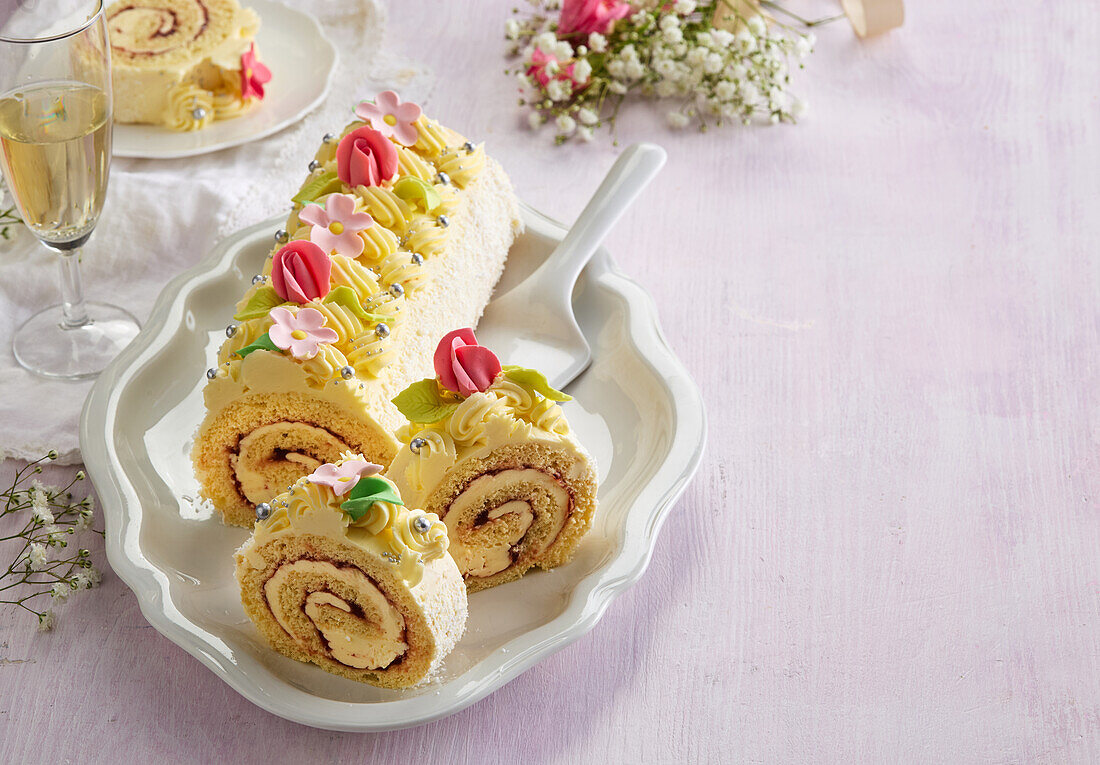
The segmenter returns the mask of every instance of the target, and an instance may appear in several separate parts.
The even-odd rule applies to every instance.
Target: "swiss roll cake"
[[[382,467],[348,452],[334,463],[325,463],[268,502],[258,505],[253,533],[236,554],[236,575],[245,612],[272,648],[293,659],[314,664],[331,673],[381,687],[402,688],[418,685],[436,669],[464,632],[467,615],[466,591],[455,563],[449,555],[447,530],[436,516],[406,506],[393,484],[378,474]]]
[[[423,115],[417,106],[388,91],[358,105],[355,119],[339,133],[327,133],[309,165],[309,173],[295,197],[290,215],[250,287],[237,304],[204,390],[206,412],[191,455],[203,491],[229,524],[251,525],[255,505],[268,501],[298,479],[349,450],[387,467],[401,448],[394,434],[407,422],[391,400],[410,383],[432,373],[436,340],[451,327],[475,324],[489,300],[515,236],[522,228],[517,201],[505,172],[480,146]]]
[[[490,349],[479,345],[472,330],[460,328],[443,336],[434,355],[435,376],[416,382],[394,399],[409,422],[398,432],[403,445],[386,473],[408,502],[439,517],[447,528],[451,553],[471,593],[517,579],[533,567],[551,569],[570,561],[590,525],[596,508],[597,476],[594,462],[572,432],[560,404],[571,397],[550,387],[543,375],[534,369],[501,365]]]
[[[108,7],[106,16],[112,55],[112,80],[114,95],[114,118],[115,122],[153,124],[183,131],[205,128],[215,120],[236,117],[263,100],[265,86],[272,74],[259,59],[254,40],[261,21],[251,8],[242,8],[236,0],[119,0]]]

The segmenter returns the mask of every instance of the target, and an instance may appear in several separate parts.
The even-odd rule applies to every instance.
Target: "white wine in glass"
[[[81,246],[91,234],[101,210],[108,178],[110,143],[109,126],[110,110],[105,92],[91,85],[69,82],[38,84],[0,98],[0,160],[10,188],[17,199],[26,225],[39,237],[60,249],[71,249]]]
[[[0,18],[0,167],[23,220],[34,235],[50,249],[60,254],[62,303],[32,316],[15,334],[12,347],[16,358],[28,370],[50,377],[79,378],[96,375],[137,334],[138,322],[127,312],[113,305],[85,302],[80,274],[80,248],[88,241],[99,218],[106,193],[111,155],[112,119],[109,48],[101,0],[22,0],[7,19]]]

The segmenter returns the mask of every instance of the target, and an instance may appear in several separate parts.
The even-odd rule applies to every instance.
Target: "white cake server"
[[[478,342],[494,351],[503,363],[536,369],[544,373],[552,386],[560,389],[577,377],[591,362],[590,348],[577,323],[572,308],[572,293],[578,276],[612,227],[665,163],[666,152],[656,144],[640,143],[628,147],[619,157],[572,227],[554,251],[531,275],[503,295],[496,296],[487,307],[477,329]]]

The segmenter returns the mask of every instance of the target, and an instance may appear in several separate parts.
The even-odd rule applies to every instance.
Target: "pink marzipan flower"
[[[332,463],[326,463],[321,465],[311,474],[306,479],[313,483],[330,487],[337,496],[341,496],[355,487],[361,477],[374,475],[384,470],[381,465],[359,460],[349,460],[338,466]]]
[[[310,241],[319,246],[327,253],[334,253],[354,258],[360,255],[364,248],[364,241],[357,233],[373,225],[373,219],[368,213],[355,213],[355,197],[343,194],[332,194],[327,198],[324,209],[320,204],[311,203],[305,206],[299,214],[299,219],[312,225],[310,232]]]
[[[472,329],[462,328],[448,333],[440,340],[433,357],[433,364],[441,385],[446,389],[466,397],[478,392],[485,392],[503,370],[499,360],[493,352],[478,343]]]
[[[588,36],[592,33],[606,34],[614,22],[629,15],[633,9],[629,3],[621,0],[564,0],[559,18],[558,31],[559,38],[580,35]]]
[[[410,146],[419,139],[419,131],[414,124],[421,114],[421,109],[417,104],[410,102],[402,102],[397,94],[391,90],[379,93],[374,103],[367,101],[361,102],[355,109],[356,115],[385,136],[394,138],[403,145]]]
[[[289,350],[294,357],[300,359],[310,359],[317,355],[320,345],[332,343],[339,338],[335,330],[324,326],[325,318],[321,312],[313,308],[302,308],[295,314],[285,307],[275,307],[269,314],[274,323],[267,332],[271,340],[280,349]]]
[[[253,98],[264,99],[264,84],[271,80],[271,70],[257,59],[255,52],[255,44],[253,43],[248,51],[241,55],[241,95],[243,99]]]

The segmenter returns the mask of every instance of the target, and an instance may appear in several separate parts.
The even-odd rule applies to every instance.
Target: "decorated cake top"
[[[451,331],[440,340],[433,358],[436,376],[411,384],[392,401],[410,423],[400,434],[409,442],[422,441],[425,430],[445,433],[458,446],[472,446],[484,443],[492,421],[499,421],[510,431],[535,429],[563,436],[569,434],[569,427],[557,403],[571,400],[570,396],[552,388],[542,374],[535,370],[516,366],[502,366],[494,353],[478,343],[472,329],[465,328]]]
[[[447,529],[435,514],[406,507],[395,484],[380,475],[382,467],[366,461],[358,454],[344,453],[337,462],[323,464],[271,500],[256,507],[257,518],[250,550],[247,544],[243,554],[256,554],[259,547],[285,534],[312,534],[342,540],[374,553],[396,566],[400,576],[413,587],[421,581],[424,563],[443,557],[449,547]]]
[[[215,368],[207,376],[240,379],[242,363],[255,352],[281,355],[304,369],[310,385],[316,388],[357,378],[378,377],[393,359],[392,336],[400,331],[401,310],[407,298],[428,283],[424,263],[444,251],[451,217],[463,202],[460,191],[475,179],[487,163],[483,147],[473,145],[460,135],[427,119],[416,104],[403,101],[389,90],[355,107],[357,117],[339,136],[328,133],[310,166],[310,174],[294,197],[294,208],[261,272],[237,306],[236,325],[230,325]]]
[[[452,330],[438,344],[433,360],[437,376],[414,383],[392,400],[409,422],[396,433],[405,446],[398,453],[386,473],[399,479],[409,501],[424,505],[433,489],[453,466],[462,460],[512,444],[524,444],[539,441],[583,455],[583,449],[573,436],[559,403],[570,400],[570,396],[552,388],[542,374],[535,370],[516,366],[502,366],[493,352],[478,343],[472,329]]]

